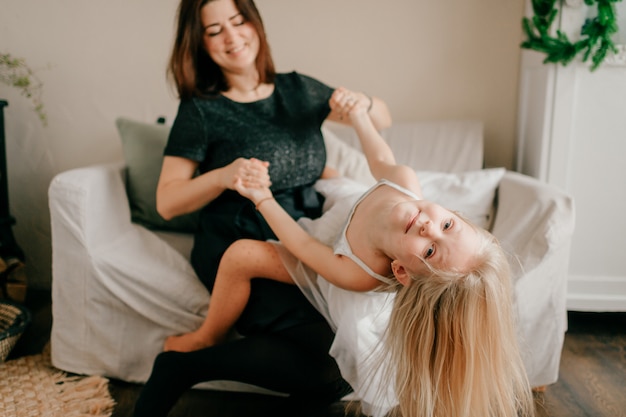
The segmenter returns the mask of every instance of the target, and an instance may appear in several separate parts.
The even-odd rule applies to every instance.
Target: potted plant
[[[47,116],[44,110],[44,106],[41,97],[43,84],[35,75],[33,70],[28,66],[23,58],[17,58],[8,53],[0,52],[0,82],[18,89],[22,95],[31,100],[34,106],[34,110],[37,114],[44,127],[47,123]]]

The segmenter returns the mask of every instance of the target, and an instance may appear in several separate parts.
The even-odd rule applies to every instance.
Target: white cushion
[[[463,172],[483,169],[483,126],[481,122],[469,120],[465,121],[450,121],[397,122],[390,128],[383,130],[381,134],[394,153],[397,163],[413,167],[414,169],[445,172]],[[330,149],[329,164],[342,171],[342,167],[333,165],[349,162],[350,166],[358,169],[354,176],[344,173],[348,168],[341,172],[354,179],[361,178],[361,174],[368,170],[362,153],[358,161],[352,160],[348,161],[333,159],[344,154],[351,154],[352,149],[361,150],[361,146],[355,131],[352,127],[331,122],[325,122],[322,128],[323,134],[329,137],[330,146],[341,147],[337,149]],[[340,140],[342,144],[336,145],[336,139]],[[340,145],[345,144],[348,148]]]
[[[337,170],[342,176],[347,177],[367,185],[372,185],[376,182],[371,174],[364,154],[359,150],[348,144],[337,136],[337,134],[324,127],[322,128],[327,154],[327,165]]]
[[[499,184],[506,171],[505,168],[491,168],[481,170],[458,173],[449,173],[430,171],[416,171],[421,183],[424,199],[435,202],[448,209],[458,211],[476,225],[489,230],[493,219],[495,194]],[[349,156],[352,165],[349,169],[350,176],[329,180],[321,180],[316,183],[316,189],[326,197],[324,208],[325,213],[336,201],[356,192],[364,192],[363,184],[372,185],[376,182],[369,172],[365,158],[362,153],[337,139],[330,133],[327,140],[330,146],[329,153],[329,165],[338,158]],[[340,174],[346,175],[345,171]]]
[[[455,174],[423,171],[416,171],[421,183],[424,199],[435,202],[448,209],[459,212],[476,225],[489,230],[493,218],[495,194],[499,184],[506,171],[503,167]],[[345,214],[347,210],[343,207],[343,203],[348,201],[352,202],[367,191],[367,186],[350,178],[340,177],[331,179],[320,180],[316,182],[315,189],[325,197],[324,208],[324,213],[321,218],[316,221],[304,218],[299,221],[301,225],[321,241],[331,246],[338,230],[344,226],[346,221]],[[311,225],[315,223],[320,223],[315,228]]]
[[[490,229],[494,211],[494,201],[496,190],[506,171],[504,168],[493,168],[456,174],[427,171],[417,171],[422,187],[424,199],[435,202],[448,209],[460,212],[473,223],[488,230]]]

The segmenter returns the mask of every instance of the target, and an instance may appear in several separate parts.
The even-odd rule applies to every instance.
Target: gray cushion
[[[117,118],[116,123],[121,139],[123,152],[127,167],[126,188],[131,211],[131,220],[150,229],[184,232],[195,232],[198,221],[198,212],[176,217],[169,221],[164,220],[156,210],[156,189],[163,159],[163,151],[167,143],[170,127],[162,124],[150,124],[123,118]]]

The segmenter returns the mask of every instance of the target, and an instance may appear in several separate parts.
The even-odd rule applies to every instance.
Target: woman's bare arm
[[[158,213],[167,220],[177,216],[198,210],[215,199],[227,189],[234,189],[235,178],[248,176],[254,179],[257,184],[269,187],[270,182],[266,163],[253,159],[238,158],[227,166],[209,171],[201,175],[194,176],[198,166],[197,162],[182,157],[165,156],[163,162],[156,193],[156,204]]]

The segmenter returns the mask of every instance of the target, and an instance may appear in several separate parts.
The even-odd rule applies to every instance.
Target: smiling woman
[[[261,45],[259,33],[263,33],[260,23],[258,28],[250,21],[245,19],[242,13],[238,11],[234,4],[230,4],[226,7],[221,7],[219,2],[208,3],[202,10],[201,17],[202,24],[205,34],[204,44],[206,50],[217,65],[221,67],[223,73],[228,75],[231,79],[241,80],[234,83],[230,89],[221,94],[236,102],[250,102],[269,97],[273,91],[272,80],[266,80],[257,69],[254,64],[258,56],[262,56],[268,53],[267,43],[263,42],[265,51],[261,52]]]
[[[330,100],[335,89],[311,77],[296,72],[276,73],[261,18],[253,0],[182,0],[179,5],[176,35],[168,70],[181,100],[165,149],[156,195],[157,210],[164,220],[199,210],[199,223],[191,256],[191,263],[199,279],[212,292],[219,262],[227,248],[238,239],[267,240],[276,237],[252,203],[234,190],[236,178],[244,178],[247,184],[271,186],[278,202],[294,220],[303,217],[317,218],[321,213],[323,199],[312,186],[319,178],[333,172],[325,167],[326,153],[320,127],[325,120],[340,121],[347,104],[331,109]],[[182,353],[192,349],[173,335],[164,342],[165,351],[156,358],[152,373],[137,402],[135,416],[165,416],[183,391],[202,381],[226,379],[248,383],[301,397],[307,393],[322,404],[340,398],[348,389],[328,351],[333,337],[332,329],[296,287],[258,279],[251,289],[250,298],[234,328],[245,338],[194,352]],[[379,129],[390,126],[391,118],[384,102],[359,92],[349,91],[353,101],[370,106],[369,114]]]
[[[268,97],[273,90],[272,85],[273,79],[269,70],[273,71],[273,65],[269,68],[262,68],[263,63],[272,64],[262,24],[260,19],[246,18],[243,13],[254,16],[259,15],[245,10],[241,12],[232,1],[208,2],[201,10],[201,22],[204,32],[204,48],[216,65],[218,65],[225,76],[231,79],[230,88],[222,93],[227,97],[239,102],[249,102]],[[259,66],[254,65],[258,57],[266,58],[259,61]]]

